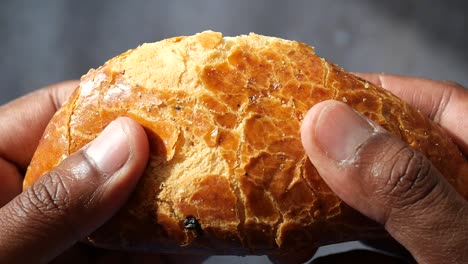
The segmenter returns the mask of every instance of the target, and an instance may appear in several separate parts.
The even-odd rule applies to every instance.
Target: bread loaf
[[[130,200],[112,219],[89,237],[88,242],[101,247],[158,252],[201,252],[213,254],[289,254],[310,256],[318,246],[337,242],[385,236],[384,230],[343,203],[325,184],[305,154],[300,139],[300,127],[304,114],[316,103],[329,99],[343,101],[425,154],[459,192],[466,197],[468,193],[468,176],[461,173],[467,161],[443,130],[417,111],[387,91],[351,74],[315,55],[313,48],[301,43],[253,34],[245,36],[223,38],[220,33],[209,31],[187,37],[178,37],[143,45],[113,58],[97,69],[93,69],[83,76],[79,87],[53,118],[47,128],[28,170],[24,183],[25,188],[96,137],[106,125],[119,116],[131,117],[145,127],[150,143],[151,157],[145,172]]]

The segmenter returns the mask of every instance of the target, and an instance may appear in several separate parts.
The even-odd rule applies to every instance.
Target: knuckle
[[[83,215],[91,215],[96,212],[95,199],[99,199],[102,192],[102,188],[98,188],[106,181],[86,158],[83,154],[78,153],[72,155],[66,159],[57,167],[50,172],[44,175],[9,204],[1,209],[0,225],[13,230],[11,233],[16,233],[16,230],[21,230],[22,234],[26,233],[30,236],[36,236],[42,238],[46,237],[52,232],[58,232],[62,235],[74,239],[80,239],[84,234],[82,228],[78,222]]]
[[[73,211],[73,207],[80,206],[88,200],[95,191],[95,189],[105,181],[99,174],[87,157],[81,153],[75,153],[64,161],[57,167],[42,177],[30,188],[26,190],[21,201],[27,209],[32,210],[43,215],[63,214],[67,214],[67,211]]]
[[[389,160],[389,164],[385,165],[386,169],[384,169],[384,183],[380,192],[386,199],[390,201],[393,206],[398,208],[402,208],[419,203],[428,197],[437,185],[437,177],[434,178],[432,164],[424,155],[408,146],[404,146],[392,154]]]
[[[26,191],[21,202],[23,203],[24,208],[30,209],[34,212],[45,216],[60,215],[66,214],[67,209],[70,204],[70,185],[68,182],[61,178],[61,173],[59,168],[43,176],[40,181],[31,188]]]

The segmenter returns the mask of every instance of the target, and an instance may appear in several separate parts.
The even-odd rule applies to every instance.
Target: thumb
[[[301,130],[303,144],[306,152],[319,173],[334,192],[348,204],[369,217],[381,223],[391,235],[411,252],[419,263],[457,263],[468,259],[468,227],[468,206],[466,201],[456,193],[426,157],[352,109],[345,104],[334,101],[325,101],[314,106],[305,116]]]
[[[2,263],[40,263],[48,261],[96,229],[114,214],[124,203],[135,186],[146,165],[148,157],[148,141],[143,128],[130,118],[118,118],[108,126],[94,141],[66,159],[50,172],[44,175],[29,188],[6,205],[0,209],[0,259]]]

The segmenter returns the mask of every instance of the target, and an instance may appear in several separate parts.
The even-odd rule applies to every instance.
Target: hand
[[[441,174],[423,155],[381,128],[375,129],[376,125],[344,104],[336,101],[325,101],[314,106],[305,116],[301,130],[303,145],[311,161],[332,190],[348,204],[369,217],[381,223],[392,236],[407,249],[419,263],[468,263],[468,202],[462,197],[446,182]],[[468,92],[461,87],[452,83],[380,74],[359,74],[364,78],[389,90],[412,105],[444,128],[466,156],[468,152]]]
[[[147,163],[149,150],[147,138],[143,128],[130,118],[119,118],[113,122],[92,142],[76,153],[72,155],[22,193],[21,188],[23,175],[48,121],[76,86],[78,82],[66,82],[35,92],[1,107],[0,112],[0,207],[0,263],[39,263],[48,262],[96,229],[114,214],[124,203],[135,186]]]

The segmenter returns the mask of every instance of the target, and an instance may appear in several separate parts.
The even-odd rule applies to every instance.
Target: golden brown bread
[[[344,204],[325,184],[307,158],[300,142],[299,129],[304,114],[314,104],[329,99],[341,100],[424,153],[464,197],[468,197],[467,161],[443,131],[420,113],[388,92],[352,75],[316,56],[313,48],[301,43],[253,34],[223,39],[220,33],[204,32],[190,37],[178,37],[144,45],[115,57],[99,68],[83,76],[79,87],[49,124],[28,170],[24,184],[25,188],[68,156],[96,137],[108,123],[119,116],[130,116],[144,126],[151,144],[151,158],[145,173],[130,201],[114,218],[89,237],[89,242],[102,247],[163,252],[204,252],[218,254],[284,254],[290,252],[306,256],[314,253],[313,249],[324,244],[386,235],[381,228]],[[190,215],[197,219],[201,229],[184,229],[184,222]]]

